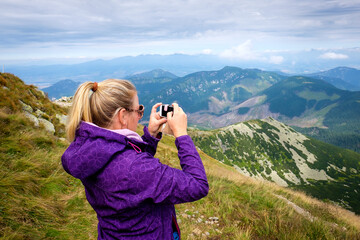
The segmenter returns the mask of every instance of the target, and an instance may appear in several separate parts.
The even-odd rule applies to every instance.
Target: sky
[[[192,54],[210,54],[217,55],[221,58],[264,61],[273,64],[281,64],[289,53],[301,53],[315,49],[320,51],[317,57],[321,59],[336,60],[349,60],[360,53],[360,0],[354,0],[247,0],[228,0],[224,1],[214,0],[60,0],[0,0],[0,63],[18,61],[55,59],[82,60],[102,58],[107,59],[124,56],[135,56],[143,54],[171,54],[175,53]]]

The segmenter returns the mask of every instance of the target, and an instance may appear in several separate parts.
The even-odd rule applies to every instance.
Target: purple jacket
[[[195,201],[207,195],[209,188],[205,171],[200,157],[190,137],[186,136],[180,136],[175,141],[182,170],[176,169],[163,164],[158,159],[154,157],[159,140],[151,136],[145,126],[144,131],[143,142],[128,138],[117,133],[82,122],[76,133],[76,137],[62,156],[62,163],[65,170],[73,176],[80,179],[84,185],[87,199],[96,212],[99,221],[98,228],[98,239],[136,239],[159,240],[173,239],[172,233],[175,226],[177,227],[174,204]]]

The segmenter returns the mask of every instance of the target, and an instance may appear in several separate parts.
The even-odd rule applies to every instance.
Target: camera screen
[[[160,116],[163,117],[167,117],[167,113],[169,112],[173,112],[173,107],[169,105],[161,105],[160,110]]]

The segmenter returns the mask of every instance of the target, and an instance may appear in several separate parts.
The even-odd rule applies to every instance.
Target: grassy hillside
[[[60,160],[61,155],[68,144],[63,138],[64,134],[64,125],[56,118],[56,114],[66,113],[66,111],[48,100],[44,94],[35,87],[26,85],[16,76],[9,74],[0,74],[0,94],[1,98],[0,111],[0,239],[87,239],[96,237],[96,232],[88,230],[96,227],[96,217],[84,197],[80,182],[71,178],[63,171]],[[55,125],[55,134],[47,132],[42,126],[36,127],[24,113],[21,101],[34,111],[40,110],[46,118]]]
[[[360,178],[360,154],[315,140],[308,138],[272,118],[261,120],[253,120],[226,127],[221,129],[209,131],[197,131],[192,134],[195,142],[204,152],[228,165],[235,166],[241,172],[250,176],[275,182],[283,186],[288,186],[302,190],[319,198],[335,202],[359,214],[360,210],[360,194],[359,190]]]
[[[301,194],[267,182],[257,181],[239,174],[235,170],[200,152],[209,178],[210,191],[207,197],[197,202],[177,205],[176,209],[184,239],[332,239],[360,239],[360,218],[347,211],[329,204],[325,204]],[[60,157],[68,143],[63,142],[41,129],[35,129],[21,115],[13,114],[6,114],[2,112],[0,116],[2,147],[5,140],[9,145],[1,148],[0,191],[0,239],[97,239],[97,222],[96,215],[86,200],[84,191],[80,181],[73,178],[63,171],[60,162]],[[172,137],[165,136],[159,146],[157,156],[165,163],[179,168],[176,149]],[[276,196],[282,196],[309,212],[314,218],[309,218],[300,214],[286,201]],[[15,132],[19,128],[23,131],[21,137]]]
[[[62,169],[60,158],[69,143],[39,127],[35,127],[22,113],[20,109],[14,109],[3,103],[0,112],[0,239],[97,239],[97,222],[96,215],[86,200],[84,191],[80,181],[70,176]],[[352,213],[341,208],[312,199],[299,192],[295,192],[268,182],[260,181],[241,175],[231,167],[223,164],[200,151],[208,176],[210,187],[209,195],[200,201],[177,205],[176,209],[182,232],[182,239],[360,239],[360,218]],[[173,137],[165,136],[159,144],[157,155],[163,162],[175,167],[179,167],[176,150]],[[1,90],[9,77],[0,75],[5,80],[1,82]],[[49,109],[44,108],[44,112],[57,107],[49,103]],[[307,211],[301,213],[295,205]],[[38,104],[43,104],[41,99]]]
[[[52,103],[45,94],[36,87],[32,85],[26,85],[22,80],[15,76],[11,74],[5,73],[0,74],[0,108],[3,112],[8,113],[15,113],[22,112],[32,116],[41,118],[50,122],[54,125],[55,133],[56,136],[64,136],[64,126],[59,119],[57,115],[66,114],[66,110]]]

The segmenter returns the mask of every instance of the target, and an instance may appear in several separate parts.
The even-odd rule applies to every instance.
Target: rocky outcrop
[[[67,116],[62,114],[56,114],[56,118],[58,119],[61,124],[66,125],[67,120]]]
[[[43,126],[47,131],[51,133],[55,133],[55,128],[53,124],[49,121],[45,119],[41,118],[38,118],[39,122],[39,124]]]
[[[55,133],[55,128],[53,124],[45,118],[49,118],[49,116],[45,113],[38,109],[34,112],[33,108],[29,105],[26,104],[20,100],[21,101],[19,101],[22,106],[22,109],[25,116],[32,122],[33,122],[36,127],[42,126],[43,127],[49,132],[53,134]]]
[[[57,99],[52,102],[60,106],[65,107],[70,107],[72,104],[73,97],[62,97],[59,99]]]

